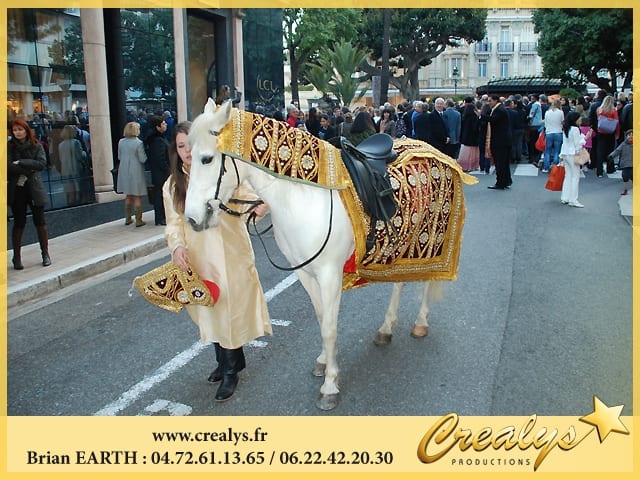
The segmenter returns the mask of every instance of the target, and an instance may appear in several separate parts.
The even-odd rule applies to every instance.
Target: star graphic
[[[594,395],[594,412],[580,418],[579,420],[585,423],[595,426],[597,430],[601,444],[612,431],[625,434],[630,433],[620,419],[620,416],[624,405],[609,407]]]

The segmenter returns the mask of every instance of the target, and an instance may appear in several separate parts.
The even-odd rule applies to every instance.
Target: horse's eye
[[[207,157],[202,157],[201,160],[202,164],[205,165],[211,163],[213,159],[213,156],[205,156]]]

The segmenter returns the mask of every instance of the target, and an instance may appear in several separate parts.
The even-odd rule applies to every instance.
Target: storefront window
[[[199,17],[190,13],[187,18],[188,42],[189,113],[193,118],[201,112],[209,96],[215,97],[217,85],[215,46],[215,25],[212,20]]]
[[[9,123],[16,117],[27,121],[45,148],[48,165],[42,176],[49,199],[47,210],[94,202],[95,197],[92,178],[91,151],[82,41],[79,9],[7,9],[8,57],[7,119]],[[60,145],[64,139],[62,133],[66,125],[72,127],[82,148],[82,154],[69,159],[65,152],[71,151]]]
[[[243,31],[245,92],[245,101],[247,110],[273,116],[275,112],[284,110],[284,75],[282,45],[282,9],[247,9],[243,24]]]
[[[175,77],[174,58],[173,13],[172,9],[121,9],[122,51],[127,108],[130,115],[142,118],[167,111],[175,112]]]

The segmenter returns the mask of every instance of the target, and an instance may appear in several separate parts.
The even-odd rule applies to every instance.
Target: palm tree
[[[309,81],[322,93],[331,92],[338,100],[340,104],[348,106],[356,99],[362,98],[366,92],[366,86],[357,94],[357,89],[366,76],[357,75],[359,68],[368,57],[368,51],[354,46],[347,40],[333,45],[332,49],[323,48],[320,53],[317,65],[311,70],[315,72],[308,76]]]

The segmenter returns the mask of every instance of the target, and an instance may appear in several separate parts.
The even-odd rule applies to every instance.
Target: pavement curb
[[[84,280],[158,251],[166,247],[166,242],[163,233],[145,241],[137,243],[95,258],[60,271],[50,276],[34,281],[26,282],[15,285],[7,289],[7,307],[11,308],[25,303],[39,297],[55,292]]]

